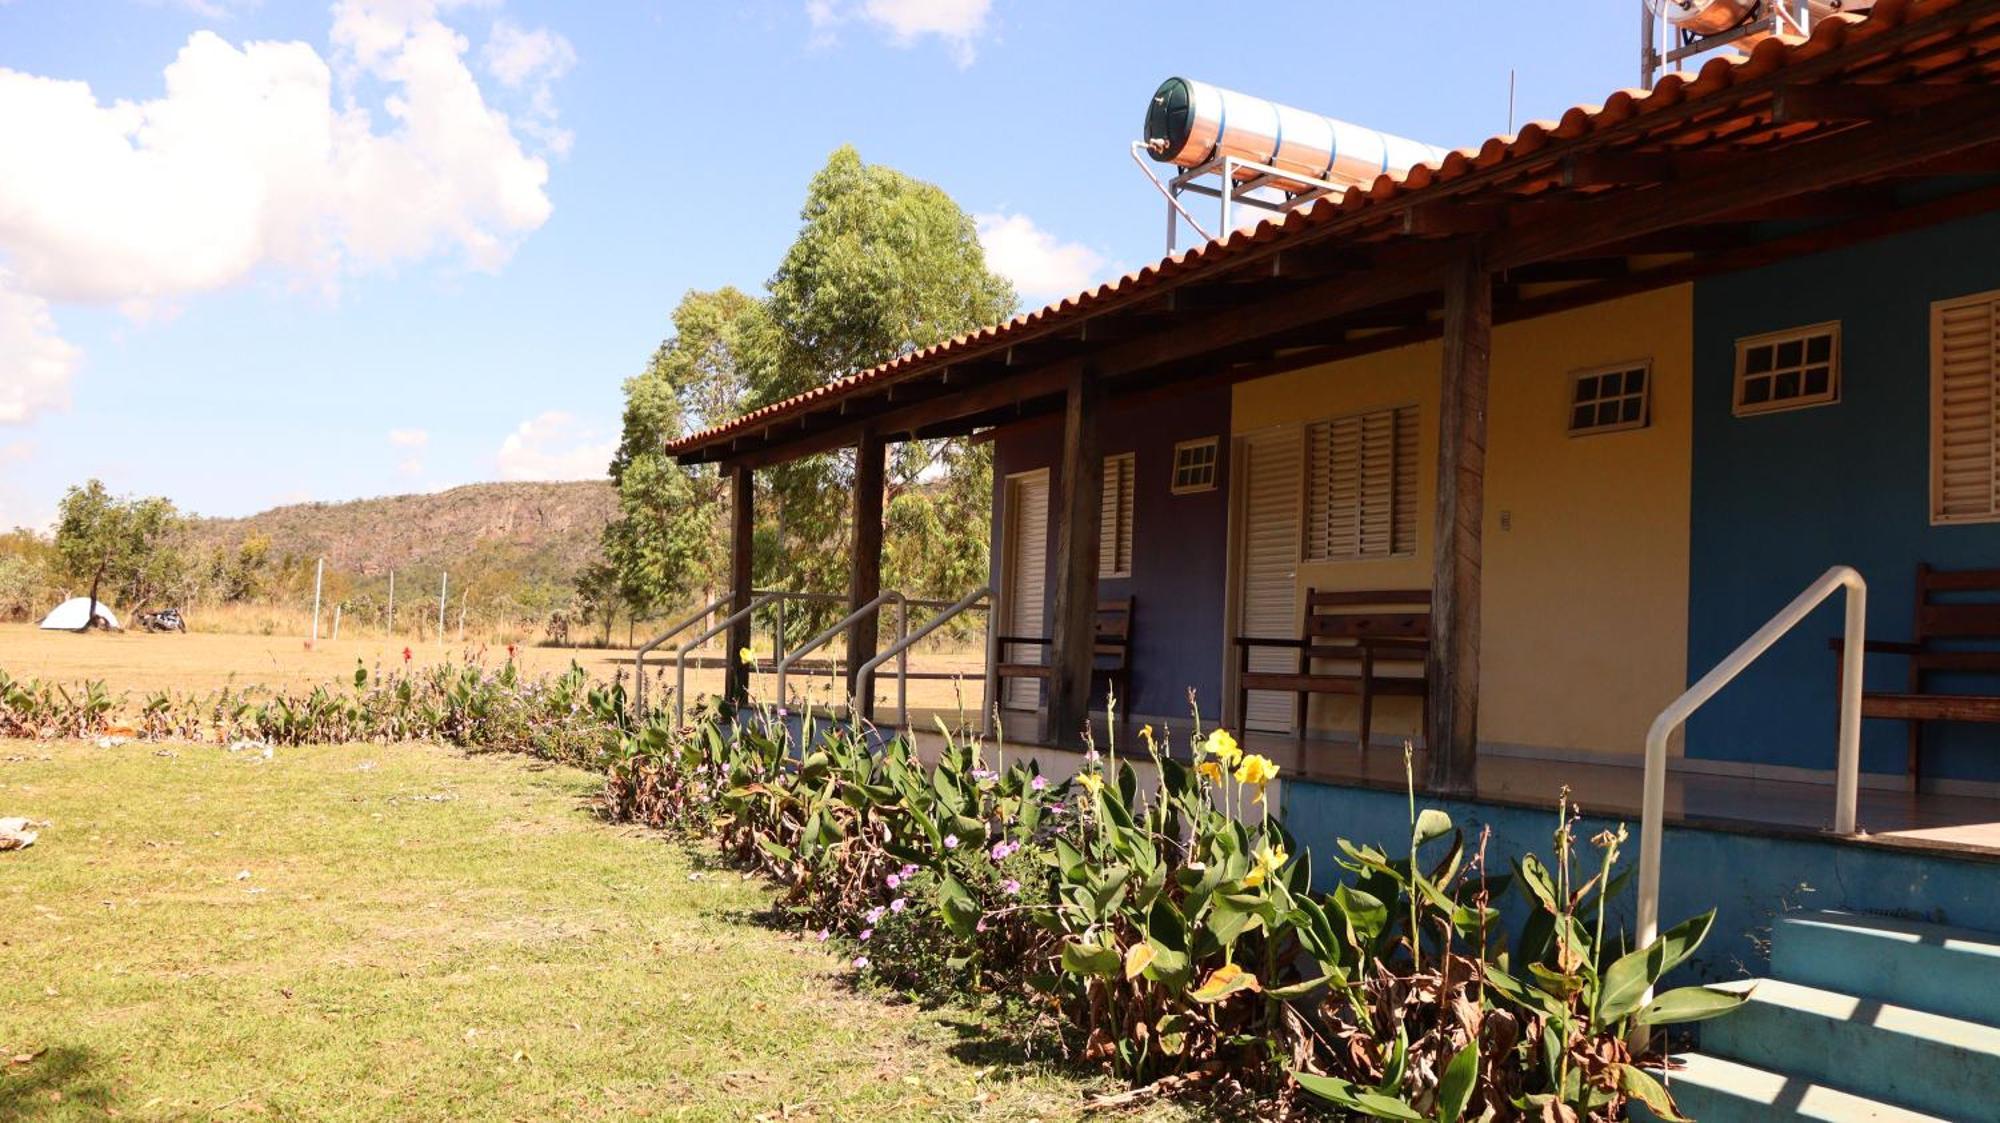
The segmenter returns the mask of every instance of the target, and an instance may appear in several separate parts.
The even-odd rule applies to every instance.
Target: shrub
[[[1075,780],[1051,784],[1031,762],[1008,763],[977,740],[946,735],[936,763],[926,766],[902,737],[877,746],[865,732],[775,712],[701,715],[685,730],[657,721],[626,736],[606,782],[611,814],[718,838],[725,853],[777,879],[782,910],[806,933],[845,940],[862,975],[915,993],[989,996],[1051,1013],[1071,1054],[1134,1081],[1184,1087],[1229,1082],[1282,1099],[1319,1098],[1355,1114],[1387,1119],[1614,1119],[1633,1097],[1671,1117],[1672,1103],[1627,1046],[1646,1027],[1726,1013],[1740,998],[1697,987],[1643,1001],[1653,985],[1701,944],[1713,914],[1675,928],[1650,947],[1626,953],[1605,930],[1605,904],[1619,889],[1620,834],[1597,837],[1598,868],[1576,884],[1572,818],[1564,814],[1553,869],[1532,857],[1497,875],[1441,811],[1412,809],[1404,854],[1342,840],[1331,892],[1315,892],[1310,862],[1263,798],[1278,769],[1219,731],[1197,740],[1184,760],[1142,729],[1143,753],[1156,778],[1143,790],[1130,760],[1091,751]],[[1531,919],[1510,942],[1495,903],[1507,892],[1525,893]]]

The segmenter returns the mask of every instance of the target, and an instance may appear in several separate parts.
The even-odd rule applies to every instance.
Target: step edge
[[[1717,1077],[1777,1083],[1780,1087],[1793,1080],[1803,1080],[1805,1087],[1801,1107],[1807,1097],[1828,1101],[1814,1107],[1838,1108],[1848,1113],[1864,1109],[1885,1123],[1952,1123],[1948,1119],[1799,1077],[1793,1077],[1739,1061],[1702,1053],[1674,1055],[1671,1059],[1687,1067],[1666,1071],[1658,1063],[1642,1066],[1672,1092],[1675,1084],[1688,1084],[1756,1106],[1770,1108],[1774,1102],[1721,1085]]]
[[[1856,1006],[1872,1004],[1877,1008],[1872,1021],[1856,1024],[1880,1032],[1916,1037],[1943,1046],[2000,1059],[2000,1027],[1810,985],[1772,978],[1713,983],[1714,989],[1740,993],[1748,991],[1748,1004],[1793,1011],[1801,1015],[1850,1022],[1853,1010],[1841,1011],[1829,1008],[1841,1004]]]
[[[1838,910],[1812,910],[1782,915],[1776,921],[1779,928],[1807,928],[1850,935],[1861,938],[1882,939],[1917,947],[1933,947],[1946,952],[2000,959],[2000,935],[1975,930],[1887,916]],[[1941,943],[1926,944],[1925,937],[1937,937]]]

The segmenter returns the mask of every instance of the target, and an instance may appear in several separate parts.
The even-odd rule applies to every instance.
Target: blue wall
[[[2000,895],[1992,892],[2000,863],[1792,837],[1754,835],[1669,826],[1663,836],[1661,928],[1716,908],[1715,927],[1681,982],[1710,982],[1761,974],[1766,968],[1764,944],[1776,914],[1799,909],[1842,909],[1889,914],[2000,934]],[[1407,796],[1403,792],[1343,787],[1289,778],[1283,784],[1283,810],[1287,827],[1311,854],[1317,887],[1330,890],[1342,873],[1334,864],[1338,838],[1375,845],[1396,856],[1407,852],[1409,825]],[[1511,861],[1530,851],[1551,863],[1555,811],[1423,798],[1418,803],[1447,811],[1475,849],[1483,827],[1493,830],[1487,853],[1489,870],[1505,873]],[[1632,932],[1635,895],[1629,889],[1617,906],[1611,926]],[[1583,841],[1619,823],[1586,817],[1576,830]],[[1508,900],[1504,911],[1510,939],[1526,914],[1517,900]],[[1638,862],[1638,826],[1631,823],[1624,861]],[[1584,844],[1580,866],[1601,861],[1600,853]],[[1448,843],[1431,843],[1440,859]]]
[[[1689,675],[1697,678],[1831,564],[1854,564],[1870,583],[1869,637],[1910,639],[1916,565],[1924,560],[1940,568],[2000,567],[2000,524],[1934,527],[1929,522],[1929,307],[1935,301],[2000,288],[2000,216],[1988,216],[1701,282],[1696,287],[1693,502]],[[1698,714],[1688,730],[1688,756],[1831,769],[1836,725],[1835,660],[1825,641],[1841,631],[1841,609],[1837,597]],[[1833,405],[1741,418],[1731,416],[1735,340],[1741,337],[1836,320],[1842,324],[1842,399]],[[1932,723],[1925,732],[1925,776],[2000,780],[2000,726]],[[1898,774],[1905,768],[1905,725],[1873,720],[1864,729],[1863,769]],[[1875,688],[1900,689],[1907,668],[1891,656],[1871,656],[1869,682]]]
[[[1132,578],[1100,581],[1101,598],[1134,597],[1132,698],[1120,708],[1125,713],[1176,718],[1188,715],[1187,690],[1196,689],[1204,716],[1220,714],[1226,560],[1230,391],[1225,387],[1134,402],[1113,402],[1106,407],[1102,443],[1105,457],[1133,452],[1135,469]],[[995,437],[995,518],[992,571],[997,582],[1003,581],[1005,476],[1044,467],[1051,470],[1051,520],[1061,518],[1061,419],[1045,418],[999,429]],[[1177,442],[1212,436],[1219,439],[1218,487],[1211,491],[1176,496],[1170,493],[1173,447]],[[1056,537],[1052,526],[1049,539],[1052,556]],[[1046,603],[1053,612],[1053,589]],[[1053,555],[1047,569],[1053,581]]]

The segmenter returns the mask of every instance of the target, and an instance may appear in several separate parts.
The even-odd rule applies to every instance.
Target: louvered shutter
[[[1241,575],[1237,628],[1240,635],[1264,638],[1296,638],[1299,625],[1296,586],[1300,538],[1299,513],[1302,470],[1300,431],[1290,428],[1253,433],[1243,438],[1241,466],[1244,471],[1244,501],[1241,534]],[[1251,691],[1244,718],[1249,729],[1290,733],[1293,722],[1293,696],[1281,692]],[[1291,672],[1297,668],[1296,653],[1280,649],[1251,649],[1250,666],[1254,671]]]
[[[1406,554],[1415,550],[1417,478],[1417,415],[1413,406],[1334,419],[1308,426],[1305,558],[1316,561],[1345,560]]]
[[[1046,636],[1046,570],[1050,507],[1050,484],[1046,471],[1010,479],[1007,497],[1012,508],[1008,515],[1009,544],[1007,586],[1007,633],[1018,636]],[[1007,679],[1004,703],[1008,708],[1035,709],[1039,704],[1039,681],[1027,678]],[[1001,656],[1008,662],[1041,664],[1047,649],[1042,645],[1011,645]]]
[[[1099,577],[1126,577],[1132,573],[1134,484],[1135,455],[1130,453],[1105,459],[1101,498]]]
[[[2000,421],[2000,393],[1996,393],[1996,380],[2000,380],[2000,296],[1991,295],[1934,305],[1932,321],[1933,370],[1932,513],[1935,522],[1985,521],[2000,517]]]

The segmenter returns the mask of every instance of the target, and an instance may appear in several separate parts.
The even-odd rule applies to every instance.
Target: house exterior
[[[1836,16],[1641,92],[1628,91],[1180,254],[1055,305],[852,375],[672,445],[683,462],[717,464],[734,482],[736,652],[755,612],[748,567],[757,471],[801,456],[849,447],[856,455],[852,607],[879,595],[882,456],[891,440],[966,434],[991,443],[995,464],[992,583],[961,601],[989,607],[996,642],[989,664],[1045,663],[1045,677],[988,681],[1010,739],[1070,746],[1103,714],[1099,602],[1131,600],[1122,720],[1227,722],[1285,760],[1287,821],[1314,847],[1404,814],[1402,743],[1417,746],[1418,785],[1511,851],[1540,844],[1558,791],[1578,788],[1608,826],[1644,808],[1652,837],[1709,864],[1666,871],[1660,898],[1668,914],[1724,899],[1735,935],[1715,964],[1756,960],[1758,924],[1832,878],[1845,904],[2000,928],[1991,878],[2000,850],[2000,723],[1929,720],[1914,743],[1903,720],[1860,722],[1858,831],[1827,837],[1840,728],[1841,607],[1823,603],[1673,732],[1666,769],[1640,769],[1654,719],[1831,566],[1852,566],[1867,583],[1867,637],[1893,645],[1951,615],[1943,646],[1960,669],[1922,685],[1962,716],[2000,718],[2000,593],[1960,587],[1951,613],[1916,611],[1920,567],[1961,574],[1958,585],[2000,587],[2000,88],[2000,0],[1878,0],[1867,17]],[[1301,643],[1309,592],[1427,596],[1421,634],[1400,641],[1425,696],[1378,698],[1366,746],[1353,696],[1314,693],[1300,721],[1290,693],[1237,689],[1242,675],[1302,670],[1296,649],[1239,650],[1240,638]],[[1912,689],[1904,656],[1871,651],[1862,681],[1873,694]],[[875,652],[877,629],[862,611],[847,644],[850,678]]]

